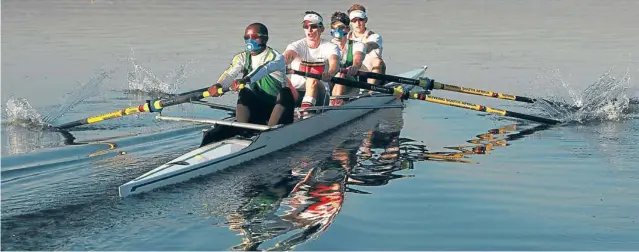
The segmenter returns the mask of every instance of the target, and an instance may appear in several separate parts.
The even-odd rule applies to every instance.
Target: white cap
[[[312,24],[323,24],[323,20],[322,17],[314,13],[309,13],[304,16],[303,23],[304,21],[308,21]]]
[[[355,18],[367,19],[366,18],[366,13],[360,10],[353,10],[355,11],[351,11],[351,13],[349,15],[349,19],[352,20]]]

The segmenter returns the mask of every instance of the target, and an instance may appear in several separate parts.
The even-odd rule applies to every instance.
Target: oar
[[[233,113],[236,111],[236,107],[234,106],[225,105],[221,104],[208,102],[196,100],[192,101],[189,101],[189,103],[207,106],[211,108],[228,111]]]
[[[205,98],[210,96],[207,88],[200,89],[178,95],[178,96],[167,98],[152,100],[147,100],[147,102],[138,106],[130,107],[99,115],[75,121],[52,127],[58,129],[67,129],[83,125],[96,123],[102,121],[134,114],[146,112],[152,113],[155,112],[161,112],[163,108]],[[224,89],[218,89],[218,93],[222,94],[228,91],[228,87]]]
[[[359,71],[357,74],[358,76],[406,84],[419,86],[427,90],[439,89],[444,90],[468,94],[491,97],[499,99],[510,100],[529,103],[534,103],[536,99],[526,97],[507,94],[464,87],[437,82],[432,79],[427,78],[421,79],[415,79],[377,73],[371,72],[365,72]],[[342,69],[341,72],[346,73],[347,69]]]
[[[413,99],[426,101],[446,105],[469,109],[477,111],[490,113],[510,117],[522,119],[548,124],[559,124],[560,121],[520,113],[516,112],[492,108],[486,106],[468,103],[449,99],[430,96],[416,92],[404,90],[401,86],[394,88],[376,85],[371,85],[367,83],[334,77],[330,80],[334,83],[337,83],[348,86],[375,91],[381,93],[392,94],[396,97],[403,99]],[[296,74],[313,78],[321,79],[321,75],[304,72],[295,70],[291,70],[290,73]]]

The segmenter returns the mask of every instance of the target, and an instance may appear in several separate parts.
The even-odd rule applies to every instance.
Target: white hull
[[[250,140],[238,139],[230,139],[200,147],[148,172],[133,180],[119,187],[119,196],[123,197],[149,191],[161,187],[186,181],[196,177],[213,173],[266,155],[303,141],[344,124],[373,111],[373,109],[354,109],[352,110],[331,110],[294,123],[264,132]],[[391,96],[383,96],[377,97],[373,96],[357,99],[343,106],[373,106],[387,104],[398,100]],[[399,75],[404,77],[415,78],[422,76],[424,69],[418,69]]]

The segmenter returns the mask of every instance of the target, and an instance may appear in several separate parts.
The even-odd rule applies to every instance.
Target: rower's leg
[[[279,124],[291,124],[294,120],[294,115],[295,99],[291,90],[287,87],[280,90],[276,104],[272,111],[268,124],[269,126],[273,126]]]
[[[314,106],[316,102],[316,98],[317,88],[319,85],[319,80],[311,78],[306,78],[305,95],[302,101],[302,108]]]
[[[299,97],[304,95],[302,94],[300,94],[297,90],[293,84],[293,83],[290,78],[286,77],[287,85],[287,87],[292,94],[293,98],[293,101],[296,103],[293,105],[296,105],[298,101],[301,101],[301,97]],[[295,76],[300,77],[299,75],[295,75]]]
[[[332,90],[331,96],[340,96],[344,94],[345,86],[340,84],[335,84]],[[340,106],[344,104],[344,99],[342,98],[335,98],[331,97],[330,102],[330,106]],[[345,75],[343,73],[339,73],[335,76],[339,78],[344,78]]]
[[[339,96],[343,94],[344,92],[344,86],[340,84],[334,84],[331,94],[333,95],[331,96]],[[342,73],[337,73],[335,77],[342,78],[344,78],[344,74]]]
[[[236,109],[236,121],[246,123],[250,122],[251,112],[251,108],[252,104],[257,98],[253,92],[249,89],[242,89],[238,94],[238,99]]]
[[[335,84],[333,89],[332,91],[332,95],[335,96],[339,96],[343,94],[344,92],[344,86],[340,84]]]
[[[381,59],[377,57],[373,57],[370,62],[371,66],[371,72],[383,74],[385,74],[386,68],[385,64],[382,59]],[[381,85],[382,81],[377,79],[369,78],[368,83],[372,85]]]

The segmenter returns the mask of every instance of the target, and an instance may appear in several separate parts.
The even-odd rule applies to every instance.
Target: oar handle
[[[432,90],[433,88],[434,80],[428,79],[429,78],[421,79],[415,79],[398,76],[389,75],[372,72],[366,72],[358,71],[357,74],[358,76],[393,82],[419,86],[427,90]],[[342,68],[339,72],[346,74],[349,70],[346,68]]]
[[[331,82],[338,83],[357,88],[365,89],[375,91],[382,93],[391,94],[399,98],[403,97],[402,91],[387,87],[383,86],[373,85],[367,83],[335,77],[331,77]],[[294,74],[317,79],[322,79],[322,75],[307,72],[290,69],[288,72],[291,74]]]

